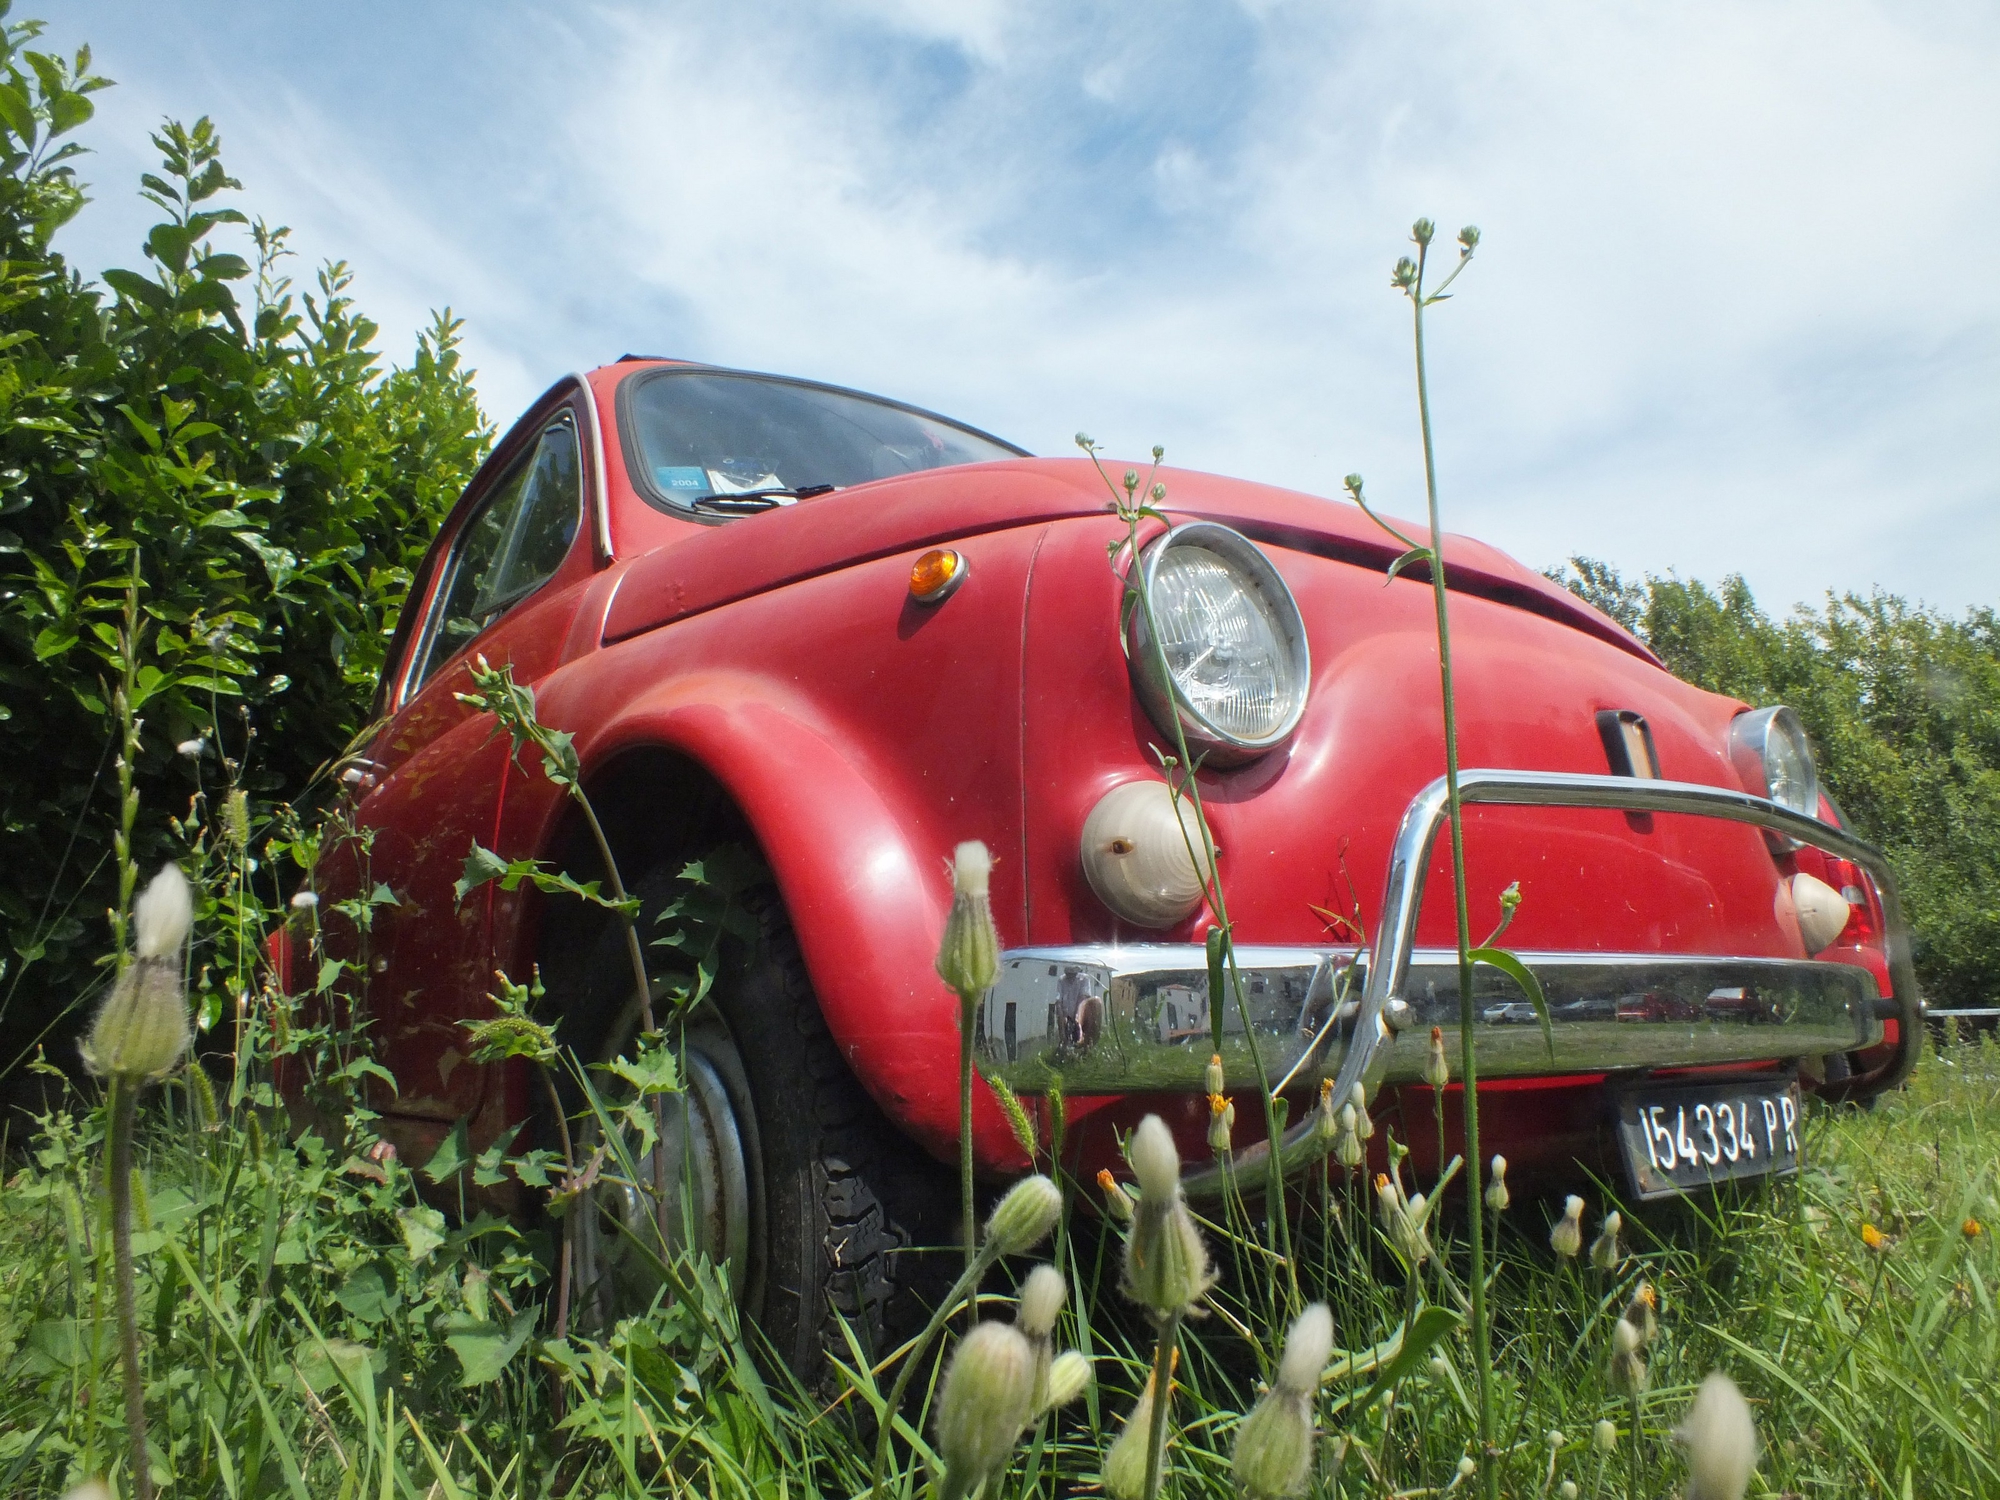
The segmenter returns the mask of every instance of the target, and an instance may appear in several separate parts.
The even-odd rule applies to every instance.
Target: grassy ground
[[[137,1248],[156,1474],[167,1495],[405,1496],[595,1494],[852,1495],[866,1488],[870,1451],[853,1422],[890,1378],[855,1369],[851,1395],[829,1409],[756,1367],[715,1277],[688,1266],[677,1305],[597,1339],[553,1340],[537,1305],[547,1285],[547,1245],[493,1220],[455,1221],[422,1203],[410,1166],[371,1150],[364,1120],[342,1150],[279,1143],[242,1111],[202,1129],[184,1091],[157,1096],[142,1158],[148,1191]],[[1751,1398],[1764,1448],[1752,1495],[2000,1495],[2000,1315],[1996,1315],[2000,1050],[1990,1043],[1934,1052],[1906,1091],[1872,1111],[1813,1116],[1808,1171],[1794,1182],[1626,1221],[1627,1263],[1611,1273],[1549,1253],[1547,1206],[1517,1202],[1501,1219],[1496,1348],[1509,1496],[1677,1494],[1684,1469],[1669,1437],[1702,1375],[1723,1367]],[[96,1170],[99,1126],[85,1112],[10,1165],[0,1220],[0,1494],[57,1495],[82,1478],[117,1471],[122,1442]],[[1170,1482],[1179,1496],[1232,1494],[1228,1457],[1238,1419],[1269,1370],[1292,1292],[1331,1303],[1342,1346],[1363,1351],[1398,1333],[1413,1292],[1376,1231],[1370,1192],[1335,1175],[1311,1183],[1291,1268],[1259,1246],[1240,1203],[1208,1227],[1225,1279],[1187,1343]],[[1313,1495],[1414,1496],[1463,1489],[1455,1467],[1470,1445],[1472,1375],[1460,1336],[1448,1335],[1386,1382],[1366,1359],[1335,1367],[1317,1411],[1323,1438]],[[1096,1358],[1097,1388],[1026,1443],[1003,1487],[1010,1495],[1058,1495],[1090,1487],[1139,1381],[1145,1328],[1114,1291],[1116,1246],[1080,1231],[1053,1247],[1075,1290],[1059,1337]],[[1606,1376],[1611,1324],[1639,1280],[1658,1288],[1660,1330],[1638,1416]],[[1453,1305],[1463,1263],[1445,1242],[1414,1288],[1423,1304]],[[892,1491],[914,1496],[926,1469],[901,1446]],[[1618,1428],[1614,1453],[1591,1444],[1600,1419]]]

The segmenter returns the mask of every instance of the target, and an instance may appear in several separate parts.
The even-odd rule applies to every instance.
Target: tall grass
[[[779,1380],[755,1389],[691,1308],[667,1305],[596,1340],[554,1340],[534,1309],[548,1278],[546,1244],[488,1216],[452,1223],[419,1197],[417,1171],[372,1149],[362,1120],[340,1148],[310,1134],[293,1143],[248,1105],[207,1126],[172,1087],[146,1113],[138,1147],[142,1223],[134,1240],[154,1450],[162,1495],[856,1495],[867,1488],[873,1445],[854,1412],[880,1402],[889,1376],[853,1362],[855,1394],[828,1409]],[[1799,1178],[1625,1216],[1632,1258],[1614,1275],[1554,1258],[1545,1241],[1554,1206],[1522,1200],[1499,1218],[1490,1295],[1505,1494],[1624,1494],[1635,1440],[1644,1495],[1676,1491],[1682,1471],[1669,1435],[1706,1370],[1726,1368],[1749,1394],[1765,1446],[1752,1494],[1981,1496],[2000,1492],[2000,1253],[1993,1247],[2000,1140],[2000,1047],[1990,1040],[1938,1049],[1875,1111],[1813,1111]],[[51,1118],[29,1161],[12,1167],[0,1210],[0,1494],[48,1495],[116,1467],[122,1452],[109,1254],[96,1204],[102,1115],[81,1101]],[[1477,1431],[1467,1342],[1453,1335],[1381,1383],[1406,1306],[1397,1263],[1364,1192],[1335,1169],[1313,1182],[1295,1217],[1302,1291],[1333,1308],[1340,1344],[1322,1393],[1314,1494],[1360,1496],[1447,1490]],[[1182,1496],[1233,1494],[1229,1458],[1236,1423],[1270,1375],[1276,1293],[1266,1246],[1217,1219],[1205,1225],[1224,1275],[1197,1336],[1185,1340],[1171,1481]],[[1052,1497],[1093,1481],[1151,1354],[1150,1332],[1116,1293],[1115,1245],[1081,1221],[1065,1244],[1072,1299],[1059,1336],[1097,1358],[1098,1394],[1032,1430],[998,1492]],[[1611,1320],[1640,1279],[1660,1289],[1660,1328],[1637,1438],[1605,1372]],[[925,1375],[897,1428],[918,1455],[890,1481],[897,1494],[920,1495],[930,1474]],[[1446,1224],[1438,1229],[1438,1283],[1463,1272],[1461,1247]],[[1590,1444],[1599,1419],[1620,1427],[1614,1455]],[[1885,1234],[1879,1253],[1863,1242],[1864,1222]]]

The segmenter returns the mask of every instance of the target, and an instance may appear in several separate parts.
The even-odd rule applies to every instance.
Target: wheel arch
[[[957,1141],[956,1018],[952,1001],[931,967],[950,896],[943,875],[926,878],[914,810],[899,803],[893,777],[857,761],[794,705],[775,701],[751,681],[644,704],[578,739],[588,793],[623,876],[694,858],[717,844],[741,839],[768,864],[800,946],[823,1015],[844,1059],[890,1119],[936,1157],[948,1159]],[[579,873],[602,868],[586,819],[566,798],[542,843],[541,856]],[[545,900],[533,945],[546,969],[586,946],[574,941],[594,914],[578,902]],[[1005,1157],[1012,1143],[994,1100],[981,1088],[975,1123],[977,1143]]]

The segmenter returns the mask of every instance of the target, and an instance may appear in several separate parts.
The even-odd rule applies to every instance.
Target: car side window
[[[566,412],[546,427],[533,450],[500,482],[466,524],[452,556],[417,672],[411,677],[411,692],[454,656],[511,605],[532,592],[558,569],[574,539],[581,515],[580,453],[573,418]]]

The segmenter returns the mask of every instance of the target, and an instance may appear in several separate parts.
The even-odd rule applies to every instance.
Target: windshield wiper
[[[727,513],[753,513],[791,504],[800,499],[811,498],[833,491],[837,486],[830,484],[814,484],[795,488],[771,487],[703,495],[686,502],[695,508],[710,509]]]

